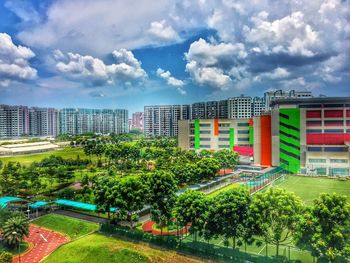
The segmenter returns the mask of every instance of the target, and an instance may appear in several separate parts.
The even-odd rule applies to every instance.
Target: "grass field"
[[[47,228],[64,234],[68,236],[72,239],[75,239],[79,237],[99,229],[99,225],[63,216],[54,214],[48,214],[37,219],[32,222],[33,224]]]
[[[183,256],[179,255],[172,251],[166,250],[157,250],[147,246],[117,239],[99,234],[92,234],[72,242],[61,247],[54,252],[45,260],[42,262],[51,263],[76,263],[80,262],[89,263],[93,263],[98,262],[103,263],[107,262],[124,263],[168,262],[186,263],[199,262]]]
[[[81,159],[87,158],[82,148],[67,148],[41,153],[33,154],[21,155],[6,157],[0,157],[0,160],[5,164],[11,161],[15,162],[19,162],[23,165],[29,165],[33,162],[38,161],[40,161],[45,158],[51,156],[49,155],[59,156],[63,158],[67,159],[71,158],[74,159],[79,155]]]
[[[347,196],[350,201],[350,181],[342,181],[335,179],[312,177],[289,176],[285,176],[285,177],[278,180],[273,183],[274,184],[264,189],[268,189],[270,187],[278,187],[293,192],[303,200],[307,204],[311,204],[313,200],[318,197],[320,193],[335,193]]]
[[[239,187],[239,184],[237,183],[232,183],[222,188],[220,188],[209,194],[207,196],[212,198],[223,192]]]

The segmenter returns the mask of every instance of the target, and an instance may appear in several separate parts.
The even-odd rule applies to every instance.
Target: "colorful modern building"
[[[179,122],[179,147],[186,149],[193,149],[197,150],[204,149],[216,150],[226,148],[236,150],[242,155],[253,153],[253,164],[264,166],[280,166],[290,173],[297,174],[341,176],[350,175],[350,98],[331,98],[327,97],[307,98],[276,99],[271,102],[271,111],[252,118],[227,120],[196,120]]]

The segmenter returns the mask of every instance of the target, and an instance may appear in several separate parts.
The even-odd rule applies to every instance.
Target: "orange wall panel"
[[[218,136],[219,132],[219,124],[218,119],[214,119],[214,135],[217,136]]]

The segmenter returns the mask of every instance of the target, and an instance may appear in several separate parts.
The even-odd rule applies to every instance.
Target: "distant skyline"
[[[53,0],[41,1],[9,0],[0,2],[0,104],[19,104],[33,106],[61,108],[65,107],[82,108],[126,108],[130,113],[143,110],[144,105],[175,104],[188,104],[198,101],[218,100],[242,94],[261,97],[265,91],[276,89],[311,90],[315,95],[324,94],[328,96],[350,96],[350,0],[279,1],[265,0],[239,1],[231,0],[214,1],[198,0],[173,1],[167,0],[154,1],[74,0]]]

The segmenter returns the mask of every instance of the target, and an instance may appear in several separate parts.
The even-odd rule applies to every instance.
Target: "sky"
[[[145,105],[173,104],[184,104],[198,101],[217,100],[240,95],[262,96],[265,91],[280,89],[310,90],[316,95],[339,96],[350,96],[350,0],[210,0],[160,0],[156,1],[148,0],[2,0],[0,4],[0,104],[6,104],[64,108],[125,108],[131,112],[142,111]]]

